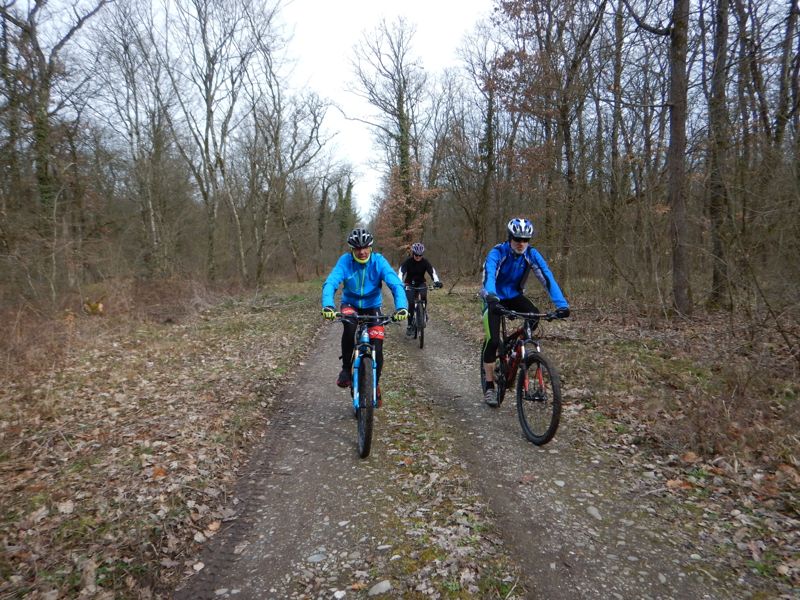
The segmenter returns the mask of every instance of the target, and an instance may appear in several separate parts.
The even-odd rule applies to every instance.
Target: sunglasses
[[[530,238],[516,237],[511,237],[512,241],[520,243],[528,243],[530,242]]]

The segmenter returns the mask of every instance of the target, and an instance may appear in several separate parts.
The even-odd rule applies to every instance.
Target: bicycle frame
[[[501,316],[500,331],[501,343],[497,354],[501,364],[502,386],[507,389],[515,380],[519,366],[527,357],[529,344],[533,346],[533,351],[540,353],[541,349],[539,342],[534,336],[535,325],[532,320],[542,318],[549,321],[555,318],[554,313],[520,313],[506,309],[502,309]],[[523,323],[509,334],[507,319],[520,318],[524,319]],[[536,375],[541,378],[541,372]]]
[[[431,290],[438,289],[431,285],[420,285],[422,286],[405,285],[406,290],[414,292],[413,299],[413,306],[409,306],[409,310],[411,315],[413,315],[415,311],[416,305],[418,302],[422,301],[421,292],[425,290]]]
[[[357,383],[363,356],[374,357],[374,346],[369,337],[369,321],[359,321],[356,337],[357,341],[354,351],[355,357],[352,363],[352,374],[353,406],[354,410],[358,408],[360,403],[359,388]],[[372,402],[373,408],[377,407],[377,365],[375,360],[372,360],[371,365],[373,377],[371,381],[373,385],[372,396]]]
[[[367,356],[374,359],[375,350],[374,345],[369,337],[369,326],[385,325],[391,322],[391,317],[384,315],[345,315],[337,312],[339,320],[357,324],[356,341],[353,352],[351,382],[351,387],[353,398],[353,406],[354,410],[358,409],[360,402],[359,387],[357,383],[363,357]],[[376,361],[372,360],[372,407],[377,408],[377,366]]]

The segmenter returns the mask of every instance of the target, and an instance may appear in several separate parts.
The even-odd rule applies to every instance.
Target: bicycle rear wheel
[[[373,380],[374,374],[372,361],[371,357],[363,356],[358,371],[358,390],[359,400],[357,412],[358,448],[359,456],[364,459],[370,454],[373,430],[373,393],[374,389]]]
[[[520,366],[517,382],[517,410],[520,423],[526,438],[536,445],[544,445],[552,439],[556,432],[559,424],[561,412],[561,397],[559,376],[555,368],[541,354],[531,353],[526,358],[525,364]]]

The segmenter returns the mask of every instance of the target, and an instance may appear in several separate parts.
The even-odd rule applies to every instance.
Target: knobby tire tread
[[[360,458],[365,458],[369,455],[371,448],[373,429],[373,377],[372,358],[364,356],[361,361],[358,377],[359,395],[358,424],[358,449]]]
[[[554,366],[543,356],[537,353],[531,353],[526,358],[525,365],[520,365],[517,381],[517,410],[520,423],[525,437],[535,445],[543,445],[549,442],[554,436],[559,426],[562,404],[559,376]],[[529,375],[529,395],[533,386],[537,385],[535,374],[537,364],[541,366],[543,372],[544,386],[548,404],[545,408],[548,414],[549,422],[546,428],[537,428],[535,432],[530,425],[528,417],[536,407],[536,401],[525,399],[524,379],[527,371]]]

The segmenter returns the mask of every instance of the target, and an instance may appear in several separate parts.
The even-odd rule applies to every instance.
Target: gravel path
[[[339,326],[324,328],[312,354],[291,379],[268,421],[263,444],[254,454],[231,502],[237,513],[210,542],[198,571],[175,594],[175,598],[355,598],[373,596],[412,598],[742,598],[755,597],[751,582],[741,580],[715,558],[715,548],[696,534],[682,533],[669,499],[654,493],[646,469],[629,466],[624,449],[611,449],[591,438],[591,430],[582,426],[578,407],[567,404],[557,437],[541,449],[525,441],[516,418],[513,390],[499,410],[481,404],[477,374],[477,349],[454,334],[445,324],[430,322],[424,351],[392,326],[387,333],[383,408],[378,412],[372,456],[365,460],[358,459],[348,393],[333,386],[338,369]]]

